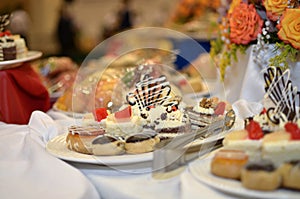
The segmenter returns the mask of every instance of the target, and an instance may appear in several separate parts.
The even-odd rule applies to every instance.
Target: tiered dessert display
[[[246,188],[250,189],[267,191],[274,190],[279,188],[300,189],[300,170],[299,157],[300,151],[299,96],[299,91],[292,84],[290,78],[289,70],[282,72],[281,68],[270,67],[264,74],[266,95],[265,96],[265,107],[259,115],[255,115],[245,120],[245,129],[231,132],[225,136],[223,141],[224,149],[217,152],[211,162],[211,171],[214,175],[222,177],[241,180],[242,185]]]

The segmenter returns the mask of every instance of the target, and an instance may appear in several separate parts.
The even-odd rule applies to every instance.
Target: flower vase
[[[218,93],[223,93],[225,99],[231,103],[233,103],[241,98],[250,102],[262,102],[265,94],[264,86],[265,84],[264,77],[263,75],[267,67],[269,67],[268,63],[270,58],[275,56],[274,45],[271,44],[267,46],[267,50],[261,51],[257,50],[257,45],[252,45],[248,48],[244,54],[239,52],[237,54],[238,61],[231,60],[232,65],[226,68],[225,77],[223,83],[224,91]],[[300,58],[297,58],[297,62],[289,62],[290,78],[293,82],[293,86],[300,88]],[[280,53],[277,49],[276,53]]]

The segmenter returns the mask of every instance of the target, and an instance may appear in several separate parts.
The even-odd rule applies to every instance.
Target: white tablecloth
[[[0,122],[0,195],[2,199],[23,198],[27,199],[41,198],[45,199],[60,198],[67,199],[86,198],[90,199],[97,198],[158,198],[172,199],[181,198],[233,198],[231,196],[213,189],[195,180],[189,173],[187,169],[173,178],[162,180],[153,179],[151,171],[151,162],[147,162],[133,165],[121,165],[117,167],[111,167],[62,161],[48,153],[45,149],[45,144],[51,139],[60,133],[64,133],[66,127],[76,121],[72,119],[51,111],[47,114],[35,110],[32,115],[28,125],[10,125]],[[54,121],[49,115],[56,118]],[[240,104],[244,106],[244,101]]]

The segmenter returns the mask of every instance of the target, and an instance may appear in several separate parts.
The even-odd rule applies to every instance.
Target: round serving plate
[[[34,60],[40,58],[42,56],[42,52],[38,51],[28,51],[27,55],[25,57],[17,59],[12,60],[0,61],[0,70],[8,69],[13,68],[19,67],[21,64],[25,62]]]

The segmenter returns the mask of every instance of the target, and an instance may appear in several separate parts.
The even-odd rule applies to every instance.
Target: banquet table
[[[188,165],[180,168],[176,174],[169,178],[161,179],[152,178],[152,172],[151,161],[134,164],[110,166],[95,164],[89,164],[62,160],[47,152],[46,147],[47,142],[57,136],[66,132],[67,126],[75,122],[75,119],[69,117],[57,112],[51,110],[46,113],[39,111],[34,111],[31,116],[29,123],[26,125],[7,124],[0,121],[0,195],[2,199],[7,198],[41,198],[45,199],[50,198],[62,198],[66,199],[87,198],[91,199],[102,198],[173,198],[216,198],[241,198],[241,196],[237,196],[216,190],[202,183],[193,176],[190,171]],[[202,156],[195,161],[201,161]]]

